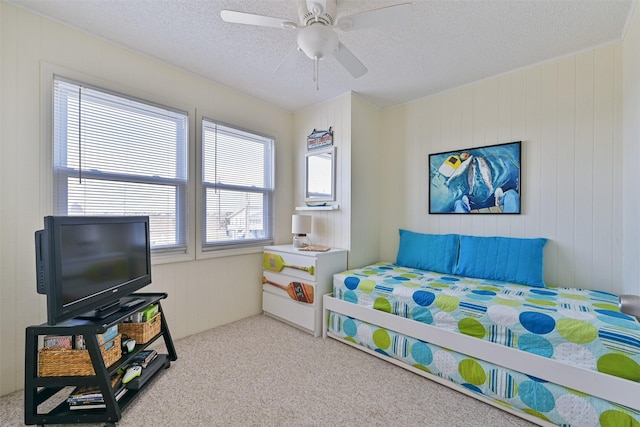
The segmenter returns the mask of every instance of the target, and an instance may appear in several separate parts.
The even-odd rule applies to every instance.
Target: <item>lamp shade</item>
[[[308,215],[301,215],[294,214],[292,217],[292,234],[300,234],[305,235],[311,233],[312,223],[312,216]]]
[[[634,295],[619,295],[619,307],[621,312],[634,316],[640,320],[640,296]]]

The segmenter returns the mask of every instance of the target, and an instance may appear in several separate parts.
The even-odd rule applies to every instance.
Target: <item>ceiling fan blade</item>
[[[338,49],[332,53],[340,64],[355,78],[357,78],[365,74],[368,70],[352,52],[341,43],[340,42]]]
[[[306,55],[296,46],[287,54],[273,72],[282,73],[287,73],[293,71],[301,58],[306,57]]]
[[[400,25],[408,21],[411,17],[412,3],[403,3],[396,5],[390,6],[349,15],[339,18],[336,24],[337,27],[344,31],[350,31],[385,25]]]
[[[236,23],[259,26],[293,29],[298,27],[298,25],[290,20],[286,19],[255,14],[237,11],[227,10],[221,10],[221,17],[223,21],[231,23]]]

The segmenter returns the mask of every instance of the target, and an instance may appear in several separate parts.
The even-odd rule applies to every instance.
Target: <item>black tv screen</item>
[[[149,227],[149,217],[129,216],[118,217],[50,216],[45,218],[45,229],[36,233],[36,255],[38,275],[38,291],[47,295],[47,322],[52,325],[74,317],[101,317],[118,309],[119,299],[151,283],[151,273]]]

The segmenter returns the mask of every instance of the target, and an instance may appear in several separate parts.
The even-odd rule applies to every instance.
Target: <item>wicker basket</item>
[[[159,313],[149,320],[150,321],[139,323],[119,323],[119,332],[123,335],[125,335],[135,340],[137,344],[144,344],[148,342],[161,332],[161,314]]]
[[[42,377],[63,376],[89,376],[95,374],[88,350],[57,349],[45,348],[38,351],[39,363],[38,375]],[[100,350],[106,367],[110,366],[120,359],[122,354],[121,345],[121,335],[119,335],[111,341],[100,346]]]

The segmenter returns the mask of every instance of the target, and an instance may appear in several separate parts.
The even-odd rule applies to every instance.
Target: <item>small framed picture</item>
[[[521,214],[521,141],[502,144],[457,150],[429,155],[429,214]]]
[[[310,135],[307,136],[307,149],[310,150],[331,146],[333,145],[333,131],[331,126],[328,130],[319,130],[313,129]]]

